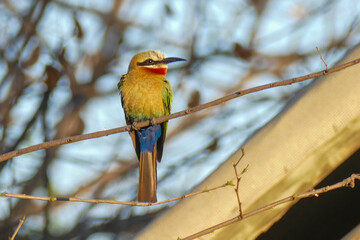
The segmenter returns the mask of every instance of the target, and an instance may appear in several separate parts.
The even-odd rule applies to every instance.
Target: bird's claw
[[[156,123],[153,117],[150,121],[150,125],[152,126],[156,125]]]
[[[141,129],[136,126],[136,122],[135,122],[131,124],[131,130],[136,131],[137,131]]]

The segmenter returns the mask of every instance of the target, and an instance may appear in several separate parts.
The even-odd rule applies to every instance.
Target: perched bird
[[[136,54],[132,59],[129,65],[128,72],[122,76],[118,84],[118,88],[120,92],[122,105],[124,111],[127,125],[138,121],[148,120],[170,114],[172,98],[173,93],[170,84],[165,77],[168,68],[167,64],[178,61],[185,61],[185,59],[173,57],[166,58],[164,54],[158,51],[151,50]],[[156,160],[160,162],[163,154],[163,147],[166,135],[167,122],[138,129],[129,132],[139,161],[139,178],[138,195],[137,200],[140,202],[157,202],[156,192],[157,188],[157,164]]]

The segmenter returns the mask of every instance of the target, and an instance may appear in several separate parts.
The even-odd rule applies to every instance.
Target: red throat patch
[[[148,70],[154,73],[159,74],[166,75],[167,71],[167,68],[145,68]]]

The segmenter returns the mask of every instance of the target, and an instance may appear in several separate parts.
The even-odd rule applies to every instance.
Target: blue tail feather
[[[140,152],[153,152],[155,144],[161,135],[161,127],[158,123],[157,125],[151,126],[144,128],[141,129],[135,132],[137,136],[140,144]]]

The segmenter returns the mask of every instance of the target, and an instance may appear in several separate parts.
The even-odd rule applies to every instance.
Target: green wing
[[[120,79],[120,80],[117,85],[117,87],[119,91],[120,94],[122,107],[124,108],[124,105],[122,93],[122,87],[126,79],[126,76],[128,75],[124,74],[123,74]],[[126,119],[127,124],[128,124],[128,120],[126,114],[126,112],[124,111]]]
[[[121,100],[122,107],[124,108],[124,103],[123,98],[122,91],[122,87],[125,81],[126,81],[127,75],[125,74],[123,74],[120,79],[120,80],[117,85],[119,92],[120,92]],[[130,118],[127,114],[128,113],[124,110],[124,112],[127,125],[132,124],[132,122]]]
[[[136,140],[136,136],[135,131],[129,131],[129,134],[132,140],[135,151],[138,157],[139,160],[140,158],[140,148],[139,144]],[[121,99],[121,103],[124,109],[124,107],[124,103],[122,93],[122,87],[124,83],[126,80],[127,75],[125,74],[121,76],[120,80],[117,85],[118,89],[120,92]],[[126,123],[127,125],[132,124],[132,120],[130,118],[127,114],[125,110],[125,108],[124,110],[125,117]]]
[[[164,77],[163,93],[162,93],[164,109],[165,111],[164,115],[169,115],[171,111],[171,105],[173,93],[169,82]],[[156,157],[159,162],[161,161],[162,156],[163,152],[163,148],[166,136],[166,133],[168,122],[163,122],[165,123],[161,123],[161,135],[157,143],[157,155]]]

